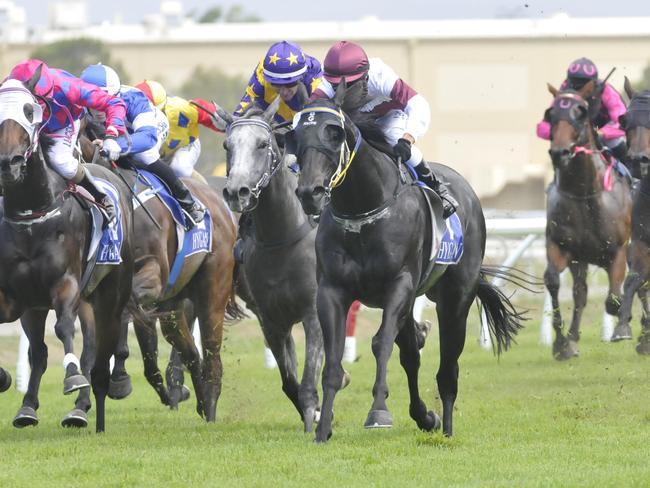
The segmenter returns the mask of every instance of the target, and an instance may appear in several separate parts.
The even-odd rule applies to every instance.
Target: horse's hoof
[[[554,349],[554,358],[559,361],[569,360],[574,357],[579,357],[579,351],[577,346],[577,342],[570,340],[564,344],[563,348]]]
[[[636,352],[641,355],[650,355],[650,333],[645,332],[641,335],[636,346]]]
[[[189,400],[191,396],[191,390],[186,385],[182,385],[181,389],[181,393],[179,402],[183,402]]]
[[[632,339],[632,332],[630,324],[620,324],[615,327],[613,334],[611,338],[611,342],[618,342],[624,340],[628,340]]]
[[[393,425],[393,420],[392,416],[389,411],[385,410],[370,410],[368,414],[367,418],[364,424],[364,428],[368,429],[377,428],[391,428]]]
[[[86,428],[88,424],[87,413],[80,409],[73,409],[62,419],[61,423],[62,427]]]
[[[132,391],[132,385],[130,377],[127,373],[115,379],[111,377],[109,382],[108,397],[115,400],[125,399]]]
[[[418,426],[421,430],[429,432],[431,431],[435,431],[440,429],[442,424],[440,417],[434,412],[430,410],[427,413],[425,418],[423,422],[418,422]]]
[[[344,370],[344,374],[342,379],[341,388],[342,389],[346,388],[350,383],[351,381],[351,377],[350,373],[346,370]]]
[[[39,421],[35,410],[32,407],[26,406],[21,407],[13,420],[13,426],[17,428],[21,428],[29,426],[37,426]]]
[[[90,383],[84,375],[80,374],[77,374],[64,378],[64,386],[63,391],[64,395],[68,395],[76,391],[85,387],[90,387]]]
[[[7,391],[10,387],[12,383],[12,378],[10,374],[5,370],[1,368],[0,369],[0,393]]]

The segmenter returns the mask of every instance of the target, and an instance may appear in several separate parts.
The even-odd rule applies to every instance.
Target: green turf
[[[362,312],[358,329],[360,361],[348,366],[353,382],[336,397],[334,437],[326,446],[313,444],[313,434],[303,434],[298,416],[281,391],[277,370],[263,369],[262,340],[257,325],[250,320],[228,328],[223,354],[225,372],[216,425],[207,425],[195,414],[193,398],[174,413],[165,409],[142,377],[140,357],[135,351],[128,364],[134,379],[134,392],[127,400],[108,402],[106,434],[96,435],[91,428],[83,431],[63,430],[58,423],[73,402],[62,394],[61,346],[50,336],[50,366],[42,384],[39,427],[15,430],[10,423],[22,399],[14,389],[0,396],[0,487],[43,486],[345,486],[641,486],[650,483],[650,398],[648,385],[650,362],[633,351],[633,343],[601,344],[599,326],[602,301],[585,313],[580,359],[560,363],[553,360],[549,348],[538,345],[541,298],[526,303],[536,308],[516,347],[499,359],[479,348],[477,341],[477,314],[472,311],[465,351],[461,358],[460,391],[454,416],[455,438],[420,432],[409,418],[405,377],[394,351],[389,370],[389,402],[396,424],[391,430],[364,430],[362,426],[370,405],[374,366],[369,342],[380,316],[375,312]],[[436,327],[422,355],[421,391],[430,408],[440,409],[434,378],[438,363]],[[16,338],[2,338],[0,364],[10,367],[15,359]]]

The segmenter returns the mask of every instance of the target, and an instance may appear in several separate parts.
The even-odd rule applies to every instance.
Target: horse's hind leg
[[[44,333],[45,321],[48,312],[41,310],[27,310],[20,319],[23,329],[29,340],[29,357],[31,369],[27,392],[24,397],[21,408],[18,411],[13,421],[14,427],[21,428],[27,426],[38,425],[38,420],[36,411],[39,407],[38,393],[42,376],[47,368],[47,362],[48,352],[47,347],[44,341]]]
[[[305,421],[303,407],[300,402],[299,393],[300,386],[297,379],[297,361],[294,342],[291,333],[291,324],[278,324],[272,323],[267,319],[263,319],[262,328],[264,332],[264,336],[277,362],[282,382],[282,390],[294,405],[302,420]]]
[[[647,286],[645,284],[639,288],[638,294],[642,304],[642,318],[641,320],[642,330],[637,343],[636,348],[637,353],[644,355],[650,355],[650,309],[647,296],[648,290]]]
[[[400,349],[400,362],[407,375],[410,398],[409,414],[415,420],[419,428],[426,431],[429,431],[440,428],[441,422],[439,417],[433,411],[427,411],[427,408],[419,393],[418,375],[420,366],[419,341],[417,336],[415,320],[409,316],[405,325],[401,330],[396,338],[396,342]]]
[[[125,310],[122,315],[119,338],[116,350],[114,356],[115,363],[110,377],[108,394],[109,398],[119,400],[127,397],[132,391],[132,386],[131,379],[126,370],[125,363],[129,355],[128,340],[128,327],[130,318],[130,314]]]
[[[316,418],[319,401],[317,387],[318,378],[321,370],[323,357],[323,339],[321,330],[316,311],[315,310],[303,319],[303,325],[305,332],[305,360],[302,378],[299,390],[299,396],[300,402],[303,408],[303,414],[304,428],[305,432],[311,432],[313,427],[313,423]]]
[[[86,302],[82,301],[79,307],[79,311],[78,315],[81,327],[83,342],[83,347],[80,362],[83,375],[91,382],[91,370],[95,360],[95,328],[94,315],[92,311],[92,307]],[[67,414],[60,423],[64,427],[87,427],[87,412],[91,409],[90,390],[90,386],[79,390],[74,409]]]
[[[580,338],[580,324],[583,312],[587,302],[587,294],[588,290],[587,281],[587,275],[588,263],[579,261],[572,261],[569,266],[573,280],[573,293],[574,309],[571,324],[567,335],[568,343],[561,353],[560,359],[568,359],[579,355],[577,344]]]
[[[562,318],[560,313],[559,302],[560,274],[568,266],[568,256],[563,252],[559,248],[555,243],[547,239],[547,266],[544,275],[544,281],[551,298],[553,318],[553,327],[556,334],[556,338],[553,345],[553,356],[557,359],[564,359],[561,352],[568,346],[568,341],[562,331]]]
[[[156,330],[156,319],[146,322],[134,317],[133,322],[135,334],[141,351],[144,367],[144,376],[156,392],[164,405],[169,405],[169,397],[167,389],[164,384],[162,375],[157,364],[158,354],[158,338]]]

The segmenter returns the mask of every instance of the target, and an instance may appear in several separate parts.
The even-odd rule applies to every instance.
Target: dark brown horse
[[[609,289],[605,304],[607,313],[614,316],[618,313],[621,297],[621,289],[626,269],[626,251],[630,235],[631,201],[630,186],[627,180],[619,175],[597,146],[595,132],[590,119],[587,98],[595,87],[591,81],[579,91],[565,90],[560,92],[549,85],[549,90],[555,98],[548,114],[552,125],[550,154],[554,170],[554,179],[547,191],[547,219],[546,236],[547,266],[544,277],[546,286],[551,296],[553,309],[553,326],[557,336],[552,347],[554,359],[565,360],[578,355],[579,330],[582,313],[587,301],[587,269],[589,264],[594,264],[606,270],[609,278]],[[558,297],[560,283],[559,274],[568,267],[573,277],[574,312],[568,335],[564,335]]]
[[[44,341],[45,320],[49,310],[55,310],[57,317],[55,330],[68,350],[74,330],[74,322],[81,298],[86,299],[93,307],[96,317],[96,357],[91,373],[91,381],[96,400],[96,429],[103,432],[105,425],[105,402],[109,380],[109,358],[114,352],[119,332],[121,314],[129,298],[133,273],[130,242],[132,225],[132,207],[127,187],[110,171],[95,165],[87,168],[96,179],[101,179],[116,192],[123,239],[121,247],[114,255],[119,264],[99,264],[91,268],[94,261],[88,259],[92,238],[91,213],[80,199],[71,197],[76,189],[49,167],[45,157],[50,140],[39,133],[41,109],[31,92],[40,75],[40,69],[23,89],[14,84],[0,90],[0,99],[5,117],[0,124],[0,180],[4,194],[4,216],[0,226],[0,322],[11,322],[20,319],[30,342],[30,357],[31,371],[28,390],[14,423],[22,426],[37,424],[38,392],[41,378],[47,366],[47,348]],[[78,362],[67,360],[66,379],[81,377]],[[89,268],[93,274],[84,274]],[[78,414],[85,417],[84,410]]]
[[[10,387],[12,383],[12,379],[10,373],[4,369],[0,367],[0,393],[7,391]]]
[[[628,160],[632,167],[633,173],[641,177],[639,186],[634,193],[632,213],[632,235],[628,251],[629,271],[624,284],[624,296],[619,313],[619,322],[615,328],[613,340],[632,339],[630,323],[632,316],[632,304],[635,293],[638,293],[643,305],[643,314],[641,319],[642,329],[636,349],[639,354],[650,355],[650,311],[648,307],[647,294],[650,277],[650,118],[650,90],[636,92],[626,78],[625,89],[630,100],[628,111],[620,120],[622,128],[626,131],[628,148]]]

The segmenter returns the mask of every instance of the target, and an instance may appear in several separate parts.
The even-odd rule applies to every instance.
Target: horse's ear
[[[343,103],[347,89],[347,83],[344,76],[338,85],[333,101],[337,107],[341,107]]]
[[[225,124],[226,128],[230,126],[234,119],[232,115],[220,106],[213,102],[216,108],[216,113],[213,114],[214,119],[220,123]]]
[[[299,106],[301,108],[306,104],[309,99],[309,95],[306,87],[303,82],[298,82],[296,95]]]
[[[554,86],[549,83],[547,83],[547,88],[550,93],[551,93],[553,97],[557,97],[557,96],[559,92]]]
[[[264,112],[262,117],[266,122],[271,123],[279,107],[282,98],[278,95],[273,101],[267,108]]]
[[[33,93],[35,92],[35,88],[37,84],[41,77],[43,66],[43,64],[41,63],[27,82],[24,83],[24,85],[29,91]]]
[[[594,90],[595,86],[595,84],[594,80],[591,80],[585,84],[579,91],[578,89],[578,94],[584,99],[590,96]]]
[[[284,134],[284,148],[285,154],[296,154],[297,150],[297,140],[295,130],[290,130]]]
[[[624,87],[626,93],[630,100],[636,95],[636,92],[633,87],[627,76],[625,76]]]

